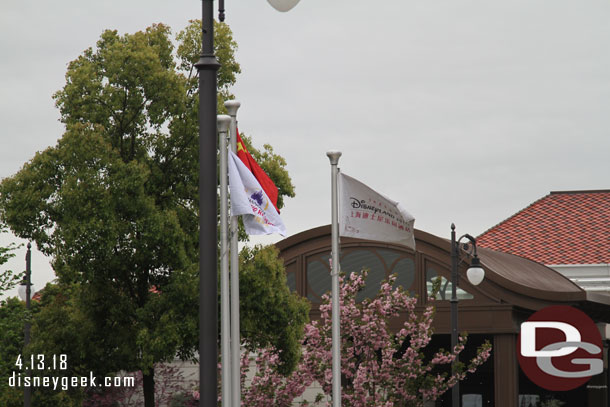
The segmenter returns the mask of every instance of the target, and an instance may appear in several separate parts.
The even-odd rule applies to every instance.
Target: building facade
[[[460,385],[462,407],[494,406],[498,407],[535,406],[535,402],[554,398],[566,402],[566,406],[608,407],[608,379],[607,368],[608,338],[603,337],[605,366],[604,373],[593,377],[589,383],[569,392],[551,393],[535,385],[520,370],[517,359],[517,339],[521,324],[534,312],[551,305],[569,305],[584,311],[606,332],[610,317],[610,296],[585,290],[559,273],[539,263],[514,255],[480,247],[478,253],[486,274],[483,282],[477,286],[470,285],[465,275],[470,260],[466,255],[459,264],[458,307],[459,332],[465,331],[470,335],[467,348],[461,358],[467,361],[478,345],[488,339],[493,344],[492,357]],[[396,273],[398,283],[417,297],[421,311],[432,299],[436,307],[434,324],[435,336],[430,346],[448,348],[450,341],[450,242],[422,231],[415,230],[416,249],[412,250],[403,246],[379,242],[345,238],[341,240],[341,270],[347,274],[366,268],[370,271],[366,289],[360,294],[362,298],[376,294],[382,280],[392,273]],[[276,244],[284,261],[290,288],[312,302],[311,318],[320,317],[317,308],[324,293],[330,291],[331,226],[323,226],[294,235]],[[435,299],[431,298],[432,281],[441,276],[441,289]],[[435,405],[446,406],[451,402],[448,394]],[[401,324],[396,321],[396,329]]]

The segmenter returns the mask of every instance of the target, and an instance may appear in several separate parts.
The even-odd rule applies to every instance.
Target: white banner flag
[[[231,198],[231,216],[243,215],[243,221],[247,233],[251,235],[257,235],[277,233],[285,237],[286,233],[286,229],[276,209],[252,173],[243,163],[237,155],[231,151],[229,159],[229,183]]]
[[[407,212],[399,203],[375,191],[359,181],[342,173],[339,173],[339,236],[398,243],[415,249],[414,228],[414,217]]]

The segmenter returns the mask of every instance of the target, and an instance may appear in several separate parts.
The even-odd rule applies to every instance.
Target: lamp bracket
[[[477,256],[477,252],[476,239],[468,234],[463,234],[457,241],[455,245],[463,250],[457,250],[458,254],[458,263],[461,263],[466,257],[464,254],[470,257]],[[462,243],[462,239],[467,239],[469,242]]]

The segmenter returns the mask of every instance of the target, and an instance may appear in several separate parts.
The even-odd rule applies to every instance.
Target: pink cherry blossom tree
[[[431,304],[422,312],[416,312],[417,300],[400,287],[393,287],[396,277],[392,276],[382,283],[380,290],[375,298],[357,302],[356,295],[365,285],[367,270],[340,278],[341,330],[342,406],[360,407],[371,406],[423,406],[424,402],[435,400],[488,359],[492,346],[487,342],[480,346],[475,357],[467,364],[460,364],[457,370],[452,373],[450,365],[464,348],[466,341],[465,336],[460,336],[458,345],[450,351],[440,350],[426,358],[424,350],[431,340],[434,308]],[[273,349],[261,349],[254,358],[255,374],[244,391],[242,405],[252,407],[290,407],[314,381],[320,384],[325,394],[330,395],[332,391],[331,324],[331,312],[330,295],[326,294],[320,307],[321,317],[319,321],[313,321],[306,326],[303,342],[303,354],[297,369],[286,378],[276,371],[278,356]],[[314,401],[301,401],[302,405],[328,405],[322,393]],[[390,330],[390,321],[397,318],[405,319],[399,332]],[[245,379],[250,359],[247,354],[242,361],[242,379]]]

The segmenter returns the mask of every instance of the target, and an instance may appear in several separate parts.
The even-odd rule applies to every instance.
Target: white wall
[[[587,291],[604,292],[610,294],[610,264],[596,264],[564,265],[561,264],[557,265],[546,265],[549,267],[559,272],[566,277],[567,277]]]

